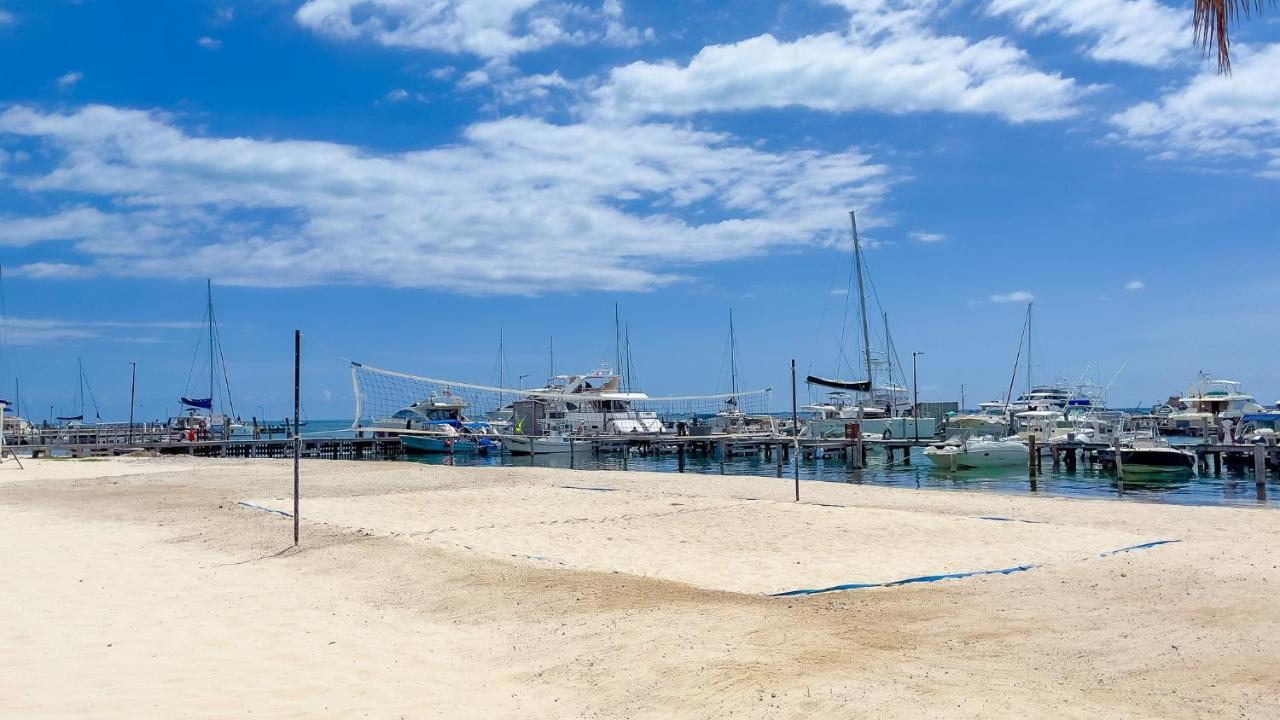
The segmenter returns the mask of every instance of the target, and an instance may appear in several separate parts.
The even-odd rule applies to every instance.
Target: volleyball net
[[[351,372],[355,404],[353,428],[368,427],[391,418],[397,413],[425,401],[461,405],[463,415],[470,421],[498,420],[514,401],[542,399],[558,399],[573,405],[575,395],[548,388],[516,389],[467,383],[420,376],[351,362]],[[630,410],[636,412],[653,412],[666,425],[714,416],[719,413],[736,412],[746,415],[766,416],[770,410],[771,389],[704,395],[632,398],[627,400]]]

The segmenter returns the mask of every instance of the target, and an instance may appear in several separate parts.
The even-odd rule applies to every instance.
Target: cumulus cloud
[[[1030,302],[1034,300],[1034,295],[1028,291],[1022,290],[1018,290],[1002,294],[995,294],[990,296],[989,301],[995,303],[1019,303]]]
[[[83,73],[79,72],[69,72],[57,78],[56,83],[61,90],[68,91],[74,88],[84,77]]]
[[[1137,279],[1127,282],[1124,286],[1124,290],[1137,291],[1145,289],[1144,281]]]
[[[844,207],[871,207],[867,226],[875,226],[875,207],[892,183],[888,169],[857,150],[769,152],[743,144],[731,136],[658,123],[633,126],[559,124],[517,117],[471,125],[454,144],[401,153],[377,153],[337,143],[194,136],[166,115],[98,105],[60,114],[21,106],[0,112],[0,143],[39,141],[44,158],[2,178],[14,193],[26,193],[29,205],[56,204],[51,212],[0,217],[0,245],[64,242],[77,254],[74,264],[111,276],[214,277],[226,283],[277,287],[346,282],[476,293],[544,293],[583,290],[648,290],[674,281],[691,265],[765,254],[779,247],[843,243]]]
[[[921,243],[936,243],[946,241],[946,235],[938,233],[934,233],[917,231],[909,232],[908,237],[913,241]]]
[[[600,7],[550,0],[435,0],[431,2],[409,2],[405,0],[306,0],[295,14],[296,22],[317,33],[340,40],[369,40],[386,46],[414,48],[472,55],[487,59],[503,59],[558,44],[580,45],[593,42],[629,45],[653,34],[628,29],[622,22],[623,7],[619,0],[606,0]]]
[[[1255,158],[1271,164],[1280,156],[1280,71],[1280,42],[1254,50],[1235,50],[1232,76],[1222,76],[1211,70],[1202,71],[1182,87],[1171,90],[1155,101],[1140,103],[1110,117],[1109,122],[1118,129],[1111,138],[1151,151],[1159,157],[1170,159],[1189,156]]]
[[[385,95],[385,99],[394,102],[399,102],[407,99],[410,97],[410,93],[406,90],[402,88],[397,88],[390,91]]]
[[[222,43],[220,40],[206,36],[202,36],[197,41],[198,46],[207,49],[217,49],[221,47]]]
[[[991,0],[986,7],[990,15],[1008,16],[1022,29],[1037,32],[1054,32],[1086,38],[1090,41],[1084,48],[1085,54],[1094,60],[1126,62],[1145,66],[1164,67],[1175,63],[1179,55],[1193,52],[1189,24],[1191,14],[1183,8],[1175,9],[1152,0]]]
[[[669,62],[637,62],[613,69],[607,81],[593,93],[594,112],[607,117],[641,117],[798,106],[828,112],[870,110],[894,113],[937,111],[996,115],[1012,122],[1061,119],[1076,114],[1076,100],[1089,90],[1067,77],[1034,69],[1026,53],[1000,36],[973,41],[963,37],[938,35],[929,26],[929,18],[937,9],[935,0],[896,0],[881,2],[836,1],[847,8],[851,17],[848,29],[783,40],[767,34],[734,43],[703,47],[686,65]]]

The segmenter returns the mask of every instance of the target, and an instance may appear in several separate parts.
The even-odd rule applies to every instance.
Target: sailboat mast
[[[84,405],[83,401],[84,397],[84,377],[82,359],[78,358],[78,376],[79,374],[78,385],[79,413],[83,421],[84,414]]]
[[[892,342],[887,316],[887,312],[882,312],[882,318],[885,336],[885,357],[888,371],[887,384],[889,389],[891,406],[891,416],[897,408],[897,394],[896,387],[893,380],[893,369],[895,353]]]
[[[209,355],[209,383],[210,415],[212,415],[212,406],[214,395],[215,373],[214,330],[213,325],[214,321],[211,288],[211,279],[207,279],[207,317],[208,333]]]
[[[623,375],[622,341],[621,334],[621,329],[618,304],[615,302],[615,366],[614,370],[619,376]]]
[[[732,307],[729,312],[729,328],[730,350],[731,378],[731,391],[736,403],[737,389],[736,345],[736,339]]]
[[[850,215],[853,239],[859,304],[866,376],[867,381],[872,382],[872,368],[871,355],[866,307],[860,242],[857,230],[855,211],[850,210]]]
[[[1033,301],[1028,303],[1027,310],[1027,373],[1027,391],[1029,395],[1032,390],[1033,385],[1032,378],[1032,311]]]
[[[549,345],[550,365],[550,373],[548,377],[552,379],[555,375],[554,354],[554,336],[551,336]]]

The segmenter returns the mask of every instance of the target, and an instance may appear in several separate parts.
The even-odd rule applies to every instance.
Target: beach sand
[[[132,458],[106,461],[29,461],[0,464],[0,717],[637,717],[1116,717],[1280,717],[1280,513],[1266,508],[1217,508],[806,483],[797,505],[790,481],[763,478],[317,461],[303,462],[302,545],[291,548],[290,461]],[[1018,567],[1018,572],[802,596],[772,597],[770,593]]]

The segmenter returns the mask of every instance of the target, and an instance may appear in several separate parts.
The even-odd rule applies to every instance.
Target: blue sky
[[[433,376],[492,382],[500,331],[510,375],[543,380],[554,335],[558,370],[587,369],[612,356],[614,302],[629,325],[636,376],[652,395],[722,391],[727,313],[735,309],[744,385],[785,389],[792,356],[803,372],[833,374],[848,277],[848,209],[857,207],[874,283],[903,362],[921,350],[921,399],[992,399],[1006,387],[1026,302],[1036,298],[1036,374],[1041,378],[1090,376],[1105,382],[1127,362],[1110,394],[1114,405],[1149,404],[1181,390],[1202,369],[1241,380],[1265,403],[1280,398],[1274,301],[1280,202],[1280,13],[1267,13],[1237,29],[1234,75],[1222,78],[1191,43],[1189,4],[1135,0],[946,2],[942,0],[645,3],[530,0],[266,0],[214,2],[0,0],[0,249],[7,319],[0,383],[8,396],[16,374],[33,417],[72,406],[76,359],[82,357],[105,417],[127,414],[129,361],[138,362],[141,416],[168,416],[188,386],[206,279],[212,277],[239,414],[283,415],[289,404],[293,327],[307,335],[304,402],[311,417],[349,417],[352,402],[344,357]]]

